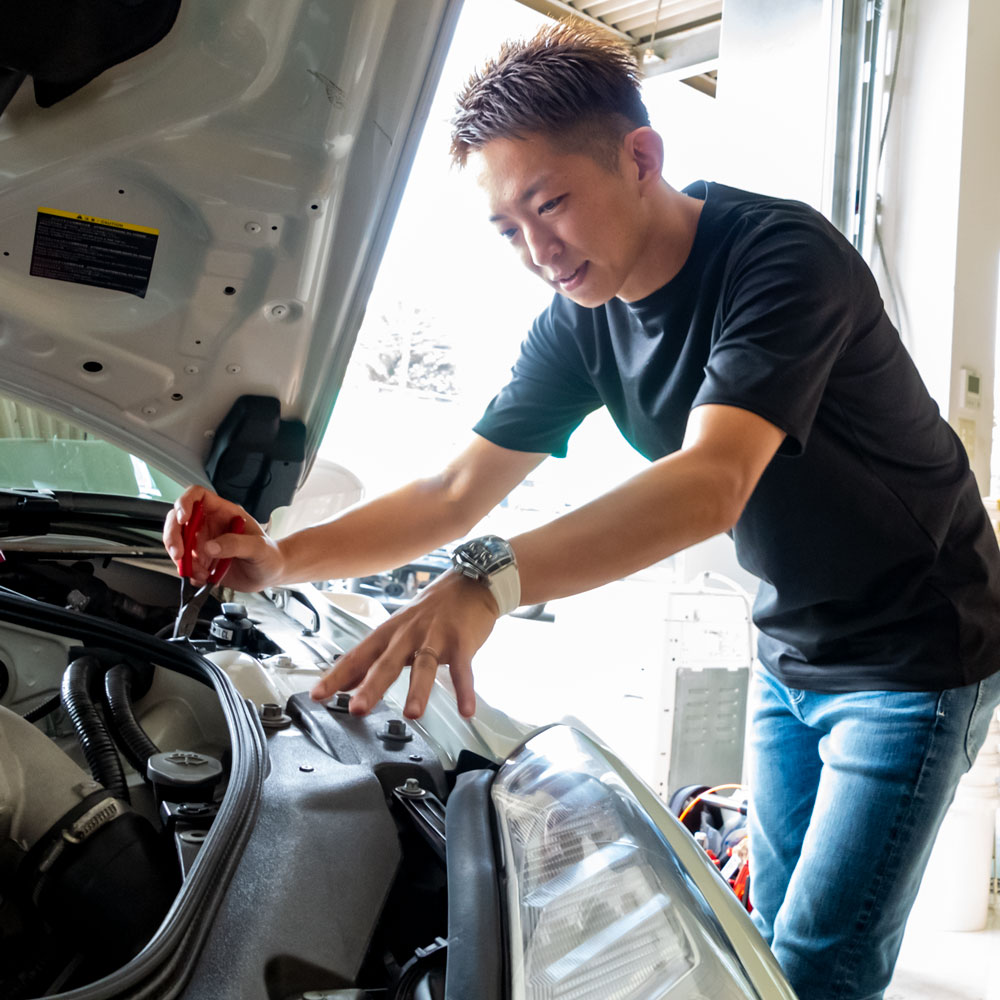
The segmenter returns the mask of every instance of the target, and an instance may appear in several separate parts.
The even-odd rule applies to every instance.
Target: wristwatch
[[[505,615],[520,605],[520,581],[514,551],[507,541],[495,535],[486,535],[464,542],[456,548],[452,556],[452,563],[458,572],[485,585],[490,591],[497,603],[500,615]]]

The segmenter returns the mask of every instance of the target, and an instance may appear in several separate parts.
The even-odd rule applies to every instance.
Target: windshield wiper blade
[[[9,488],[0,488],[0,512],[15,510],[57,510],[60,506],[60,502],[52,491],[45,491]]]
[[[126,545],[148,544],[160,538],[163,522],[172,505],[164,501],[108,494],[0,489],[0,537],[62,533],[97,536]]]

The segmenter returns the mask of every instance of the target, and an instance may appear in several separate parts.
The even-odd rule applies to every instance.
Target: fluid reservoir
[[[242,696],[248,699],[258,706],[269,703],[284,704],[286,697],[281,694],[269,675],[267,670],[258,659],[240,650],[234,648],[216,650],[207,657],[223,669]]]

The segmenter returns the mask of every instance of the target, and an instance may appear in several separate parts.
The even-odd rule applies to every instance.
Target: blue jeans
[[[753,919],[801,1000],[880,1000],[891,977],[904,931],[936,834],[958,784],[984,742],[992,712],[1000,700],[1000,672],[977,684],[939,692],[864,691],[835,694],[790,689],[758,665],[752,682],[748,774],[751,803],[749,817],[751,892]]]

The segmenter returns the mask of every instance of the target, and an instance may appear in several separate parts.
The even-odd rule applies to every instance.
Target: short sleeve
[[[566,310],[558,299],[535,320],[513,367],[511,380],[493,399],[474,428],[475,432],[495,444],[515,450],[565,456],[570,436],[586,415],[601,405],[600,397],[583,364],[574,339],[575,310]]]
[[[733,405],[754,412],[788,434],[781,451],[796,455],[804,449],[834,365],[856,326],[855,309],[859,293],[857,269],[852,259],[853,249],[834,231],[827,232],[820,224],[801,221],[761,226],[734,244],[729,272],[721,292],[721,327],[713,343],[705,369],[705,377],[691,407],[709,403]]]

